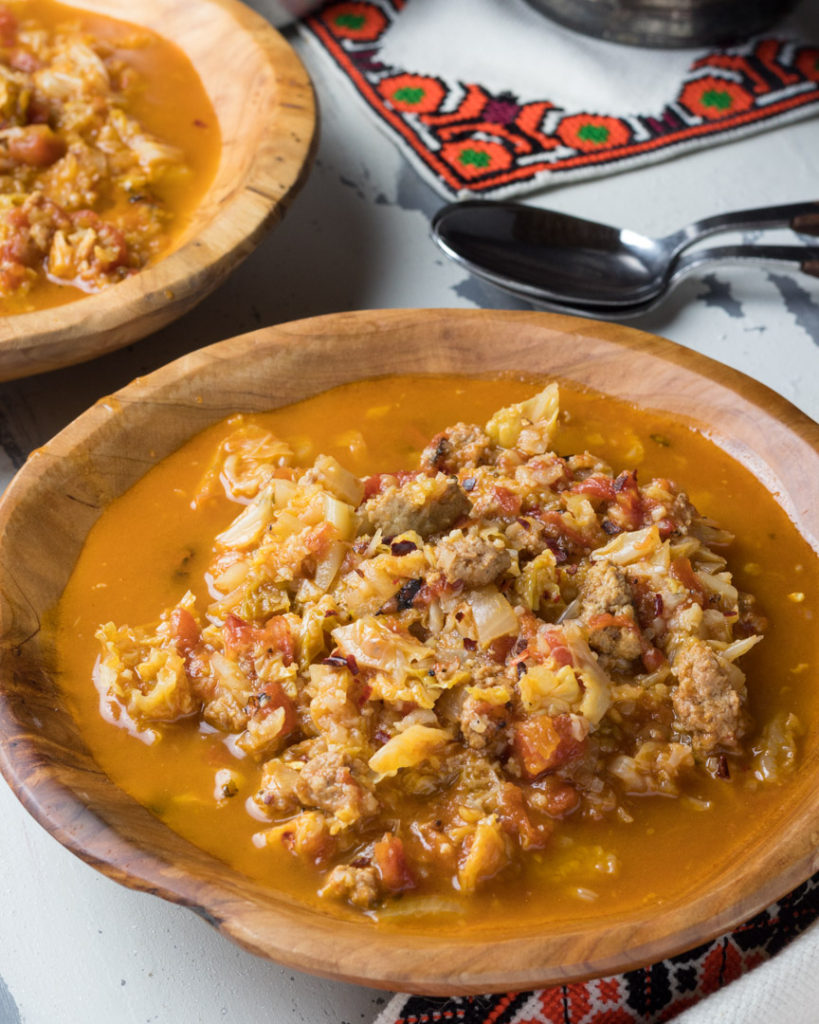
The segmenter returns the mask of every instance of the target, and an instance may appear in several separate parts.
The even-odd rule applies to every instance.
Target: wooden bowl
[[[108,289],[50,309],[4,317],[0,333],[0,381],[87,360],[146,336],[189,310],[219,284],[254,248],[265,232],[279,220],[306,178],[314,152],[316,117],[312,87],[306,70],[288,43],[262,17],[237,0],[196,0],[194,16],[189,0],[142,0],[125,8],[116,0],[69,0],[74,7],[130,21],[149,28],[176,43],[185,52],[198,73],[218,117],[222,140],[221,155],[215,176],[192,219],[172,251],[136,275]]]
[[[342,382],[394,372],[480,373],[513,369],[558,376],[707,426],[716,443],[746,464],[778,499],[815,551],[819,551],[819,427],[780,397],[732,369],[659,338],[617,325],[541,313],[452,310],[408,311],[341,313],[270,327],[194,352],[99,402],[28,459],[0,504],[0,769],[24,805],[56,839],[111,878],[192,908],[245,948],[314,973],[382,987],[439,994],[515,989],[562,983],[642,965],[706,941],[752,915],[812,875],[819,865],[819,722],[808,722],[800,770],[782,791],[781,805],[734,860],[720,859],[703,890],[622,916],[561,928],[555,932],[514,934],[504,926],[492,940],[377,930],[368,920],[348,921],[313,910],[260,887],[179,837],[112,783],[94,762],[62,700],[41,622],[59,599],[89,529],[105,506],[196,432],[236,410],[259,411],[296,401]]]

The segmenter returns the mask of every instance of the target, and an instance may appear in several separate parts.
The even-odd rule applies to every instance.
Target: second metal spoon
[[[475,274],[528,300],[552,305],[590,307],[590,315],[601,315],[609,308],[616,316],[618,307],[635,307],[638,313],[654,306],[675,280],[704,263],[716,259],[797,262],[805,272],[817,274],[816,250],[804,250],[804,261],[795,247],[734,246],[705,250],[682,258],[683,251],[703,238],[722,232],[758,228],[788,227],[801,234],[819,235],[819,202],[807,202],[731,212],[706,218],[663,238],[653,239],[638,233],[519,203],[470,200],[447,205],[436,214],[432,224],[433,237],[447,254]]]

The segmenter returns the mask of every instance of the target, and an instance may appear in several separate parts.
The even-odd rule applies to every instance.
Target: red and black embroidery
[[[819,874],[726,936],[646,968],[584,983],[555,987],[532,992],[442,999],[416,996],[396,996],[378,1018],[376,1024],[662,1024],[773,956],[819,917]]]
[[[305,24],[381,120],[405,144],[415,160],[437,180],[441,189],[451,195],[479,194],[489,196],[636,164],[765,127],[772,121],[806,115],[819,101],[819,49],[776,38],[764,38],[714,51],[694,61],[675,95],[658,115],[613,116],[603,111],[574,111],[558,107],[548,99],[522,100],[509,92],[494,92],[477,83],[466,83],[390,66],[380,60],[380,45],[408,0],[340,0],[326,5]]]

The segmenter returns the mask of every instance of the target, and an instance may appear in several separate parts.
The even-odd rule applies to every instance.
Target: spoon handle
[[[802,234],[819,235],[819,201],[806,201],[798,203],[757,208],[730,212],[707,217],[691,224],[672,235],[666,241],[672,244],[675,254],[697,240],[714,234],[732,230],[763,229],[779,227],[791,229]]]
[[[812,276],[819,277],[819,247],[747,244],[743,245],[715,247],[698,250],[680,257],[675,262],[669,280],[674,281],[707,263],[723,262],[761,264],[782,263],[792,268],[795,263],[803,272]]]

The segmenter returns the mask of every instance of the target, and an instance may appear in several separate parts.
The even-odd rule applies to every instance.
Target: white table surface
[[[26,455],[102,395],[196,347],[264,325],[338,310],[396,307],[529,307],[475,280],[443,257],[429,237],[429,217],[442,202],[414,173],[327,70],[327,65],[288,32],[314,78],[322,114],[321,143],[312,175],[287,216],[231,279],[185,318],[138,344],[84,365],[0,385],[0,488],[4,487]],[[243,952],[189,911],[118,886],[66,851],[26,814],[4,782],[0,783],[0,1024],[180,1024],[236,1022],[367,1022],[373,1019],[389,994],[310,977]],[[531,197],[534,203],[658,235],[720,210],[819,198],[819,121],[812,119],[700,153]],[[796,274],[745,268],[713,270],[683,283],[667,303],[633,324],[736,367],[780,393],[815,419],[819,419],[819,281]]]

